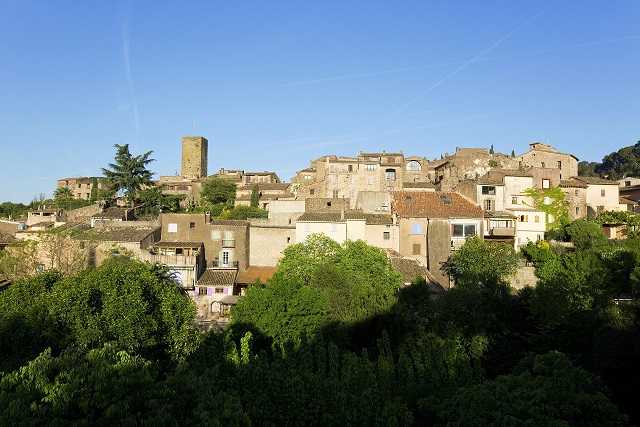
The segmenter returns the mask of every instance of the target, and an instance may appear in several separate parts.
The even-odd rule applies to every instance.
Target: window
[[[422,233],[422,223],[420,222],[412,222],[411,225],[412,226],[411,233],[413,235],[421,235]]]
[[[484,209],[487,211],[491,211],[493,207],[493,200],[489,199],[488,199],[484,201]]]
[[[468,237],[476,235],[476,224],[452,224],[451,229],[452,227],[452,237]]]
[[[412,171],[417,171],[421,170],[421,165],[418,161],[414,160],[412,160],[407,163],[407,170]]]
[[[385,173],[386,177],[386,179],[391,180],[395,180],[396,178],[396,173],[395,169],[386,169]]]
[[[528,222],[528,215],[520,215],[520,222]]]
[[[226,250],[222,252],[222,263],[224,267],[229,266],[230,260],[230,251],[226,251]]]
[[[364,166],[364,170],[369,171],[373,171],[377,170],[377,164],[365,164]]]
[[[202,296],[207,295],[207,287],[198,287],[198,294]]]
[[[224,289],[221,287],[216,287],[215,290],[215,294],[220,294],[224,293]]]
[[[339,196],[339,190],[333,190],[332,193],[333,198],[338,198]]]
[[[190,229],[194,229],[196,225],[196,223],[194,222],[190,222],[189,227]]]
[[[333,223],[331,225],[331,231],[333,232],[337,232],[337,224]]]
[[[550,180],[548,179],[542,179],[542,188],[545,189],[549,189],[550,187]]]
[[[575,214],[577,218],[580,214],[580,208],[578,207],[575,208]]]
[[[373,176],[368,176],[367,179],[367,183],[368,185],[372,185],[374,181]]]
[[[631,185],[631,181],[625,181],[624,185],[626,186],[630,186]]]
[[[562,169],[562,163],[561,161],[557,161],[557,167],[558,169]]]
[[[178,229],[177,223],[169,223],[168,226],[167,231],[170,233],[177,233]]]
[[[601,189],[601,196],[604,197],[605,197],[605,193],[606,195],[605,190],[606,189]]]
[[[516,197],[512,197],[512,204],[517,205],[518,203],[518,198]]]
[[[304,226],[304,230],[307,231],[311,231],[311,228],[309,223],[305,223]]]
[[[534,220],[536,223],[540,222],[540,218],[537,214],[534,218]]]
[[[347,167],[347,171],[350,172],[354,171],[353,170],[353,165],[349,164]]]
[[[383,232],[383,239],[385,240],[389,240],[390,238],[390,232]]]
[[[287,237],[287,243],[290,243],[291,241],[291,237]]]
[[[545,168],[545,162],[541,162],[541,168]]]
[[[576,189],[574,192],[574,196],[577,197],[579,196],[579,190]]]
[[[487,195],[495,195],[495,186],[482,186],[482,194]]]
[[[312,197],[314,194],[314,189],[310,189],[309,192],[309,193]]]
[[[337,174],[333,174],[335,175],[331,175],[331,179],[333,183],[337,183],[339,182],[339,178]]]
[[[413,249],[412,254],[415,255],[420,255],[421,253],[421,245],[419,244],[413,244]]]

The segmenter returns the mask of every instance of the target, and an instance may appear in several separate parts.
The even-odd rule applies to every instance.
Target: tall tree
[[[250,204],[251,207],[258,207],[259,201],[260,196],[261,196],[258,183],[255,183],[252,189]]]
[[[130,153],[128,144],[122,145],[115,144],[116,150],[115,163],[109,163],[110,169],[102,168],[102,172],[107,179],[109,183],[110,190],[117,192],[122,192],[123,196],[127,199],[133,208],[137,193],[144,187],[152,184],[152,179],[153,173],[147,169],[147,165],[155,160],[148,157],[154,152],[152,150],[140,155],[134,156]]]
[[[236,184],[229,180],[223,178],[213,177],[203,182],[200,195],[203,201],[212,205],[223,204],[232,205],[235,199],[236,193]]]

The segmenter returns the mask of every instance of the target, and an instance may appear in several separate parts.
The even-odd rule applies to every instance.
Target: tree
[[[68,187],[59,187],[53,192],[54,198],[56,202],[60,199],[68,199],[73,198],[73,191]]]
[[[489,150],[489,154],[494,154],[494,148],[493,144],[492,144]]]
[[[267,217],[267,211],[261,208],[243,205],[238,205],[230,209],[223,210],[218,217],[219,219],[238,220],[245,220],[249,218],[263,218]]]
[[[578,175],[581,176],[588,176],[597,177],[600,175],[594,171],[600,164],[596,162],[579,161],[578,166]]]
[[[250,202],[250,206],[256,208],[254,207],[258,207],[259,201],[259,199],[261,195],[258,183],[255,183],[252,189],[251,197]]]
[[[522,194],[533,199],[533,207],[545,213],[546,225],[547,230],[549,230],[562,225],[568,223],[570,202],[566,198],[566,194],[558,187],[551,186],[547,189],[528,188]]]
[[[488,242],[475,236],[466,241],[462,247],[451,255],[442,268],[444,272],[454,277],[457,285],[489,285],[502,281],[517,270],[518,256],[512,246],[505,243]]]
[[[515,152],[513,149],[511,153],[511,158],[515,158]]]
[[[176,212],[181,209],[180,205],[181,201],[185,199],[187,195],[180,195],[164,194],[163,192],[165,185],[160,185],[158,186],[152,186],[140,190],[138,198],[138,204],[136,207],[136,214],[139,216],[157,216],[163,212]]]
[[[640,176],[640,141],[634,145],[622,148],[604,157],[602,163],[595,166],[593,171],[601,176],[605,176],[610,179],[615,180],[629,176]]]
[[[580,250],[589,249],[605,243],[609,240],[608,239],[597,222],[582,218],[578,218],[565,227],[565,232],[570,240],[574,245],[576,249]]]
[[[152,179],[153,173],[147,169],[147,165],[155,160],[148,157],[154,152],[152,150],[140,155],[134,156],[130,153],[128,144],[122,145],[115,144],[116,151],[115,162],[107,165],[112,169],[102,168],[102,172],[108,181],[109,189],[116,194],[122,192],[123,196],[129,201],[131,207],[134,207],[136,197],[138,193],[142,188],[152,185]]]
[[[233,182],[224,178],[212,177],[203,182],[200,195],[201,199],[205,202],[212,205],[225,204],[232,206],[236,196],[236,184]]]

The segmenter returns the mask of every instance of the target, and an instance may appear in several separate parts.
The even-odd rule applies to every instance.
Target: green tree
[[[466,241],[462,247],[451,255],[442,268],[444,272],[452,276],[455,280],[457,285],[474,285],[479,284],[486,285],[496,283],[505,279],[517,270],[518,256],[512,246],[505,243],[488,242],[475,236]]]
[[[251,207],[257,208],[259,203],[259,199],[261,195],[258,183],[255,183],[253,187],[252,186],[252,191],[251,195],[250,204]]]
[[[579,161],[578,166],[578,175],[581,176],[593,177],[597,177],[600,175],[594,171],[600,164],[596,162]]]
[[[578,250],[589,249],[606,243],[608,239],[602,230],[600,225],[595,221],[579,218],[568,224],[565,228],[565,232],[570,240]]]
[[[569,213],[568,211],[570,203],[566,198],[566,194],[558,187],[551,186],[547,189],[528,188],[522,194],[533,199],[533,204],[531,207],[544,212],[546,217],[546,228],[549,230],[562,225],[568,223]]]
[[[604,157],[602,163],[595,166],[594,168],[594,172],[604,177],[615,180],[628,176],[640,176],[640,140],[635,145],[622,148]]]
[[[231,209],[227,209],[222,211],[218,217],[219,219],[238,220],[245,220],[249,218],[256,218],[267,217],[267,212],[263,209],[257,207],[253,207],[244,205],[236,205]]]
[[[140,190],[138,197],[138,203],[136,207],[136,214],[139,216],[157,216],[163,212],[177,212],[181,210],[180,203],[187,197],[184,195],[180,195],[164,194],[163,191],[165,187],[164,185],[158,185],[145,188]]]
[[[203,182],[202,184],[200,196],[204,203],[212,205],[225,204],[229,206],[232,206],[236,196],[236,184],[232,181],[223,178],[213,177]]]
[[[154,152],[150,151],[143,154],[134,156],[130,153],[128,144],[122,145],[115,144],[116,151],[115,162],[108,165],[110,169],[102,168],[103,173],[108,182],[109,190],[115,193],[122,192],[123,196],[129,201],[131,207],[134,207],[135,201],[139,191],[144,187],[152,185],[152,180],[153,173],[147,169],[147,165],[155,160],[148,157]]]
[[[492,144],[489,150],[489,154],[494,154],[494,148],[493,144]]]

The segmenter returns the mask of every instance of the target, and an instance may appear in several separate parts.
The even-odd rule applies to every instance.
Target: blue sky
[[[51,197],[57,178],[99,175],[115,154],[114,144],[129,144],[134,155],[153,150],[151,169],[159,176],[180,173],[181,136],[198,134],[209,139],[209,174],[221,168],[276,172],[286,182],[313,159],[328,154],[352,156],[361,151],[396,151],[434,159],[459,147],[493,147],[497,152],[521,154],[539,140],[586,161],[601,161],[604,156],[640,140],[640,1],[616,1],[328,1],[100,1],[1,0],[0,5],[0,43],[2,50],[0,81],[0,201],[29,203],[39,192]]]

